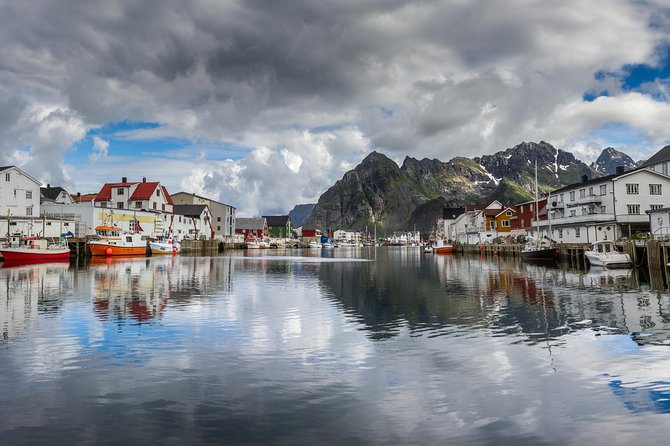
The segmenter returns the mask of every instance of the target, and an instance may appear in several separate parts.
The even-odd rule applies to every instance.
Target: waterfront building
[[[515,206],[517,214],[517,228],[520,230],[529,231],[532,227],[535,221],[536,216],[535,209],[536,204],[534,199],[533,200],[520,203]],[[538,211],[537,215],[540,221],[548,220],[547,203],[547,197],[538,200],[537,205]]]
[[[179,240],[187,239],[196,240],[209,240],[215,238],[215,231],[213,226],[211,213],[207,205],[203,204],[188,204],[186,205],[182,204],[173,206],[173,215],[169,216],[168,226],[173,234],[177,236]]]
[[[437,238],[440,238],[450,240],[454,240],[456,237],[453,226],[452,225],[458,217],[465,213],[465,207],[461,207],[459,208],[443,208],[442,219],[438,223],[438,231]],[[443,231],[439,232],[440,227]]]
[[[46,185],[48,186],[40,188],[40,203],[48,202],[64,204],[70,204],[76,202],[73,198],[66,190],[61,187],[53,187],[49,184]]]
[[[664,198],[663,191],[670,192],[670,177],[649,168],[642,167],[625,173],[620,167],[615,174],[595,179],[582,178],[582,182],[573,184],[553,191],[549,197],[549,220],[539,222],[540,236],[546,236],[558,242],[575,243],[590,243],[600,240],[616,240],[623,237],[634,237],[639,233],[644,234],[650,232],[650,221],[645,211],[661,209],[668,204]],[[534,226],[529,233],[536,237]]]
[[[230,205],[219,202],[212,199],[200,196],[193,193],[179,192],[170,196],[175,204],[192,204],[207,205],[212,217],[212,223],[215,233],[215,237],[221,240],[229,241],[233,239],[236,232],[236,208]]]
[[[270,237],[279,238],[291,238],[293,233],[292,222],[290,216],[286,215],[279,216],[262,216],[266,219],[268,227],[268,232]]]
[[[5,217],[40,217],[40,189],[41,183],[16,166],[8,166],[0,167],[0,216]]]
[[[263,239],[269,236],[267,220],[263,217],[258,217],[256,218],[236,218],[235,225],[235,233],[242,235],[244,239],[253,238]]]
[[[333,232],[333,238],[336,242],[340,241],[341,242],[346,242],[344,241],[359,243],[363,241],[363,235],[360,231],[348,230],[339,229]]]

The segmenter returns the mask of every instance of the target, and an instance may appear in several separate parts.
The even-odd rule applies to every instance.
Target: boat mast
[[[536,158],[535,165],[535,215],[537,234],[538,242],[538,244],[541,239],[540,234],[539,223],[539,219],[538,214],[539,216],[538,207],[538,171],[537,160]]]

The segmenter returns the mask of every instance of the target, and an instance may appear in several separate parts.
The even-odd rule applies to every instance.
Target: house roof
[[[92,193],[94,194],[85,194],[72,196],[72,197],[75,201],[76,202],[85,202],[94,201],[96,198],[98,194]]]
[[[137,184],[137,186],[130,197],[130,200],[147,200],[151,199],[156,188],[160,186],[161,188],[167,204],[173,205],[174,204],[171,197],[168,193],[165,187],[158,182],[144,182],[106,183],[97,195],[96,201],[110,201],[112,198],[112,188],[127,187],[129,188]]]
[[[495,215],[495,217],[497,217],[507,211],[510,211],[514,213],[514,217],[515,216],[517,212],[516,211],[513,207],[509,206],[506,206]]]
[[[16,167],[12,165],[9,166],[1,166],[0,168],[0,172],[8,169],[12,167]]]
[[[230,207],[234,209],[236,209],[235,207],[206,197],[200,196],[194,193],[184,192],[185,191],[181,191],[174,194],[173,195],[173,196],[182,195],[187,195],[210,201],[210,202],[219,204]]]
[[[653,156],[643,163],[642,163],[640,167],[647,167],[664,162],[670,161],[670,145],[664,147],[654,154]]]
[[[576,183],[551,191],[550,195],[578,188],[582,186],[586,186],[598,183],[609,181],[623,174],[613,174],[611,175],[605,176],[586,180],[581,182]],[[626,174],[631,173],[635,170],[632,170],[625,173]]]
[[[17,170],[22,174],[38,185],[42,186],[41,185],[41,182],[37,180],[18,167],[14,165],[11,165],[7,166],[1,166],[0,168],[0,172],[13,168]]]
[[[185,205],[174,205],[173,209],[173,213],[177,215],[188,216],[188,217],[199,218],[202,214],[202,213],[207,207],[207,205],[201,204],[191,205],[193,204],[187,204]]]
[[[261,229],[265,229],[266,219],[262,217],[259,218],[236,218],[235,225],[236,229],[249,230],[254,230]]]
[[[290,220],[290,216],[286,215],[283,215],[279,216],[264,216],[261,218],[265,218],[267,222],[268,226],[273,226],[275,227],[280,226],[284,227],[287,226]]]
[[[53,200],[57,199],[61,193],[62,192],[66,192],[67,194],[67,191],[61,187],[53,187],[47,186],[49,187],[41,187],[40,190],[41,195],[46,199]]]
[[[150,200],[153,196],[155,189],[160,186],[162,193],[165,198],[167,204],[174,204],[171,197],[164,186],[161,186],[159,182],[140,182],[134,184],[138,184],[130,198],[132,200]]]

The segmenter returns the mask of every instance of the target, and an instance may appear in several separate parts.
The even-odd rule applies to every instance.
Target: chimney
[[[79,197],[81,196],[81,193],[79,192],[77,192],[76,196]]]
[[[586,175],[582,175],[581,179],[583,183],[584,182],[587,182],[588,180],[588,176]]]
[[[619,165],[617,166],[616,167],[616,175],[622,175],[624,172],[624,166],[620,165]]]
[[[127,183],[127,177],[122,177],[122,183]]]

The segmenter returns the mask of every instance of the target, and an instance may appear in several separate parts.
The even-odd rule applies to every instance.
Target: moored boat
[[[179,253],[180,249],[180,244],[171,237],[166,238],[168,239],[163,238],[155,241],[150,241],[149,245],[152,253],[152,255],[168,255],[175,254]]]
[[[530,261],[556,261],[559,255],[559,249],[553,246],[550,242],[539,240],[530,237],[520,252],[522,259]]]
[[[438,239],[433,246],[433,252],[437,254],[453,253],[454,251],[454,247],[451,243],[446,243],[444,240]]]
[[[605,240],[592,243],[592,247],[584,252],[585,257],[588,259],[591,266],[610,268],[628,268],[632,266],[632,263],[629,255],[618,251],[613,241]]]
[[[141,234],[124,232],[122,228],[115,226],[102,225],[95,228],[96,234],[96,238],[88,242],[88,246],[93,256],[141,256],[146,255],[147,247],[146,241],[142,239]]]
[[[5,261],[11,262],[14,261],[46,261],[62,259],[69,259],[70,255],[70,250],[67,244],[64,242],[48,244],[47,240],[37,237],[29,237],[25,238],[17,238],[16,243],[10,243],[8,246],[0,248],[0,253]]]
[[[260,239],[250,238],[249,238],[245,241],[245,245],[247,249],[269,249],[270,245],[269,241],[265,241]]]

